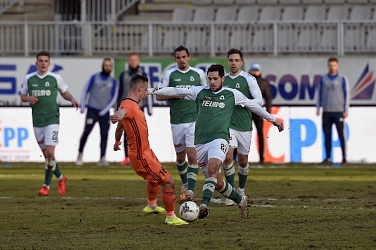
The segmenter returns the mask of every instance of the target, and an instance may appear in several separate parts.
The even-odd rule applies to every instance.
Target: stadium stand
[[[0,51],[16,55],[32,53],[45,46],[63,55],[74,54],[98,55],[112,53],[126,53],[132,51],[151,55],[155,54],[171,53],[178,43],[185,45],[194,53],[203,53],[212,55],[223,54],[231,47],[238,47],[246,53],[261,54],[298,54],[307,53],[342,54],[376,53],[375,48],[376,13],[375,12],[376,0],[192,0],[115,0],[111,1],[99,0],[85,0],[88,8],[83,21],[80,9],[83,1],[69,0],[35,0],[39,5],[50,6],[48,18],[42,14],[47,10],[40,8],[42,15],[29,6],[32,0],[19,0],[25,4],[8,7],[6,12],[0,15],[0,21],[8,17],[10,21],[23,20],[33,13],[31,21],[26,23],[29,39],[25,43],[25,22],[0,22]],[[48,39],[39,39],[37,34],[44,34]],[[28,13],[19,18],[18,13]],[[112,1],[116,3],[115,8],[111,5]],[[0,13],[4,9],[0,3]],[[28,45],[26,53],[24,47]],[[54,36],[59,35],[58,39]]]

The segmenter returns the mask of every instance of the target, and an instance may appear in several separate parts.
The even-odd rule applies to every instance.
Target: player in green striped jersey
[[[233,162],[234,162],[234,149],[237,148],[238,162],[238,171],[239,183],[237,191],[241,194],[244,194],[244,190],[249,171],[248,157],[250,150],[252,135],[252,113],[249,109],[239,106],[235,106],[229,125],[230,131],[229,149],[225,160],[223,164],[223,168],[226,179],[234,188],[235,186],[235,170]],[[245,95],[247,98],[252,99],[261,106],[263,105],[263,98],[259,87],[255,78],[248,73],[244,72],[241,68],[243,65],[243,56],[241,51],[237,49],[230,49],[228,52],[228,65],[230,69],[230,73],[226,74],[225,77],[224,86],[236,89]],[[225,199],[225,205],[233,205],[233,201],[229,199]]]
[[[233,200],[240,207],[242,218],[247,218],[248,214],[247,201],[247,196],[238,194],[229,183],[223,180],[220,170],[228,150],[229,130],[229,125],[233,111],[236,105],[240,105],[245,107],[271,122],[277,127],[279,131],[283,131],[283,123],[279,122],[256,102],[254,100],[246,98],[243,94],[235,89],[223,87],[224,78],[224,69],[222,65],[211,65],[207,71],[209,86],[205,87],[203,86],[187,88],[162,88],[153,92],[152,94],[170,96],[183,96],[188,100],[194,100],[198,103],[199,109],[195,129],[195,145],[197,153],[197,157],[199,165],[206,179],[203,188],[202,202],[200,208],[199,218],[204,219],[209,213],[208,206],[214,190],[218,191],[224,196]]]
[[[31,104],[34,133],[39,146],[41,149],[46,160],[45,167],[45,178],[44,183],[38,194],[42,196],[48,196],[51,181],[54,174],[58,179],[58,190],[60,195],[65,195],[66,191],[66,184],[67,178],[61,174],[59,166],[55,158],[55,147],[58,143],[59,117],[60,117],[59,106],[57,102],[58,91],[64,99],[70,101],[77,110],[80,104],[76,100],[67,90],[68,86],[60,75],[48,71],[50,64],[50,53],[46,51],[42,51],[37,54],[37,72],[26,75],[22,84],[20,92],[20,97],[23,102],[28,102]]]
[[[170,106],[170,120],[174,146],[176,154],[176,164],[182,181],[182,185],[180,197],[180,201],[183,202],[186,200],[193,200],[194,191],[198,170],[196,151],[194,145],[194,134],[195,122],[197,115],[197,106],[195,102],[183,99],[182,97],[157,96],[158,101],[169,100]],[[174,51],[174,55],[177,65],[167,70],[164,74],[159,87],[166,87],[189,88],[193,86],[206,86],[206,77],[203,70],[189,66],[189,62],[190,58],[188,49],[182,46],[178,46]],[[186,156],[188,159],[188,164],[186,161]]]

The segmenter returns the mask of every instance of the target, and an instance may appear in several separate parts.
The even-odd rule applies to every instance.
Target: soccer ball
[[[191,201],[186,201],[180,206],[179,213],[181,218],[186,221],[190,222],[194,221],[198,218],[199,212],[199,208],[197,204],[195,202]]]

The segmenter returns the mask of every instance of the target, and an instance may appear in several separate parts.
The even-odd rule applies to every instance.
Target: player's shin
[[[58,178],[59,182],[62,178],[62,174],[59,167],[58,162],[56,162],[56,166],[55,168],[54,175]]]
[[[234,164],[232,163],[228,165],[223,164],[223,168],[226,180],[233,188],[235,184],[235,171]]]
[[[157,199],[160,188],[160,186],[157,182],[153,182],[147,181],[147,190],[148,206],[152,208],[155,208],[157,205]]]
[[[217,179],[212,177],[209,177],[205,179],[205,182],[203,188],[202,200],[202,204],[204,204],[208,206],[213,193],[217,184]]]
[[[239,166],[238,171],[239,183],[239,187],[240,189],[244,189],[247,179],[249,172],[249,167],[250,169],[248,162],[246,166],[246,167],[242,168],[244,167]]]
[[[232,186],[226,181],[224,181],[224,184],[222,189],[220,190],[218,190],[221,194],[227,198],[231,199],[232,200],[237,204],[239,204],[242,200],[242,196],[238,194]]]
[[[163,190],[162,193],[162,201],[164,205],[166,212],[166,216],[170,218],[175,216],[175,211],[174,213],[176,199],[175,192],[174,190]]]
[[[187,182],[188,180],[188,190],[192,191],[193,192],[194,190],[197,178],[198,170],[198,165],[196,164],[194,165],[188,165]]]
[[[50,186],[51,181],[55,170],[56,168],[56,162],[53,160],[49,159],[48,158],[47,163],[45,166],[45,180],[44,184],[48,186]]]
[[[185,162],[181,164],[177,163],[176,163],[179,174],[183,184],[187,183],[187,174],[188,168],[188,164],[185,160]]]

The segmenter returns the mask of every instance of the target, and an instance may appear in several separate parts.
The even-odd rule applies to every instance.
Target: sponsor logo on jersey
[[[176,85],[176,88],[189,88],[195,85]]]
[[[225,106],[226,105],[222,102],[212,101],[205,100],[202,102],[202,106],[209,107],[215,107],[224,108]]]
[[[49,96],[51,95],[51,91],[49,90],[32,90],[32,96]]]
[[[213,98],[210,96],[204,96],[204,100],[205,99],[211,100]]]
[[[33,87],[38,87],[38,84],[32,84]]]
[[[182,144],[180,143],[178,144],[174,144],[174,147],[177,148],[182,146]]]
[[[195,80],[193,76],[191,76],[190,79],[190,81],[194,81]]]
[[[376,80],[373,76],[373,71],[369,71],[369,65],[367,64],[361,75],[351,92],[351,99],[354,100],[371,100],[372,98]]]
[[[46,82],[45,85],[47,87],[51,86],[50,85],[49,82]]]
[[[174,81],[181,81],[181,79],[174,79]]]

